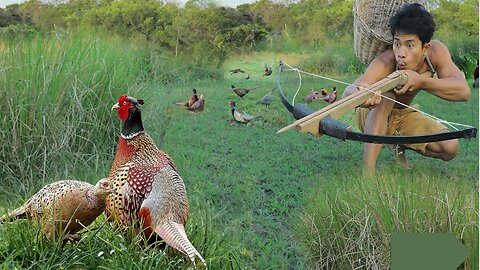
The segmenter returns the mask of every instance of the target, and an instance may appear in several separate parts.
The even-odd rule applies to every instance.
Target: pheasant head
[[[94,190],[97,198],[103,200],[105,200],[108,195],[114,193],[115,190],[114,189],[112,184],[109,179],[110,178],[103,178],[95,185],[95,189]]]
[[[87,191],[86,195],[87,207],[92,208],[90,209],[97,208],[101,208],[103,212],[105,208],[105,205],[107,197],[115,192],[113,185],[109,179],[110,178],[102,178],[95,186]]]
[[[134,98],[124,95],[119,97],[118,103],[113,105],[112,110],[116,110],[119,117],[124,124],[121,133],[124,138],[129,138],[134,136],[140,132],[144,131],[141,117],[140,106],[144,104],[144,101],[140,99],[138,100]]]

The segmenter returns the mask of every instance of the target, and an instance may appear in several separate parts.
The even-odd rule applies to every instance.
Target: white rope
[[[294,105],[295,99],[298,94],[300,90],[301,84],[301,73],[315,77],[316,77],[342,84],[348,86],[353,86],[357,88],[366,90],[371,92],[375,95],[380,95],[381,97],[394,102],[407,108],[411,109],[424,115],[438,122],[446,125],[453,129],[458,130],[455,126],[470,128],[473,126],[458,123],[454,122],[447,121],[422,111],[416,108],[403,103],[397,100],[376,92],[364,87],[353,84],[335,79],[328,77],[300,70],[300,69],[290,66],[288,63],[284,62],[282,63],[290,68],[290,70],[295,71],[298,73],[300,80],[299,86],[294,96],[292,101],[292,105]],[[287,69],[283,71],[289,71]]]
[[[301,71],[298,69],[293,69],[291,70],[297,71],[299,78],[299,85],[295,94],[293,97],[292,102],[292,106],[296,105],[295,104],[295,101],[296,97],[298,94],[300,90],[302,82]]]

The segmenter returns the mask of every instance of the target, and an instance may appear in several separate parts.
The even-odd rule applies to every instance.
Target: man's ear
[[[427,55],[429,51],[431,45],[429,41],[428,43],[425,44],[423,48],[424,55]]]

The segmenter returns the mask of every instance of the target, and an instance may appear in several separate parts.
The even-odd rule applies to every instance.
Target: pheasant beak
[[[112,110],[118,110],[120,107],[118,103],[117,103],[113,105],[111,109]]]

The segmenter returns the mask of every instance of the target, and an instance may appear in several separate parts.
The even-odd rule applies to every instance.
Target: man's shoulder
[[[448,49],[445,44],[440,41],[436,40],[432,40],[430,43],[430,50],[429,54],[432,55],[437,55],[435,54],[442,55],[446,52],[448,52]]]
[[[374,60],[380,64],[383,64],[387,66],[394,65],[395,65],[395,57],[392,49],[388,49],[377,56]]]
[[[383,52],[375,58],[372,62],[369,67],[369,69],[375,70],[376,73],[380,70],[381,70],[389,74],[394,71],[396,66],[396,62],[395,57],[393,51],[390,49]]]

